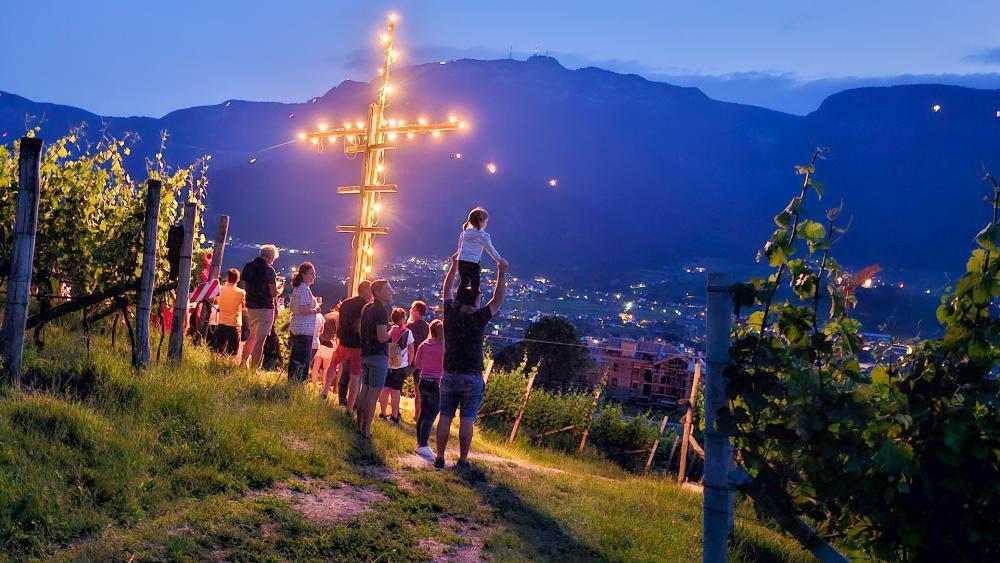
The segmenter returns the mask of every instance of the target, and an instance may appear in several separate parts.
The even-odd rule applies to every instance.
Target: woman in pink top
[[[416,428],[417,442],[416,453],[430,461],[434,460],[436,456],[435,452],[429,447],[428,440],[439,411],[440,382],[443,374],[444,346],[444,328],[441,320],[437,319],[429,324],[429,337],[419,347],[414,358],[414,366],[420,370],[419,392],[420,410]]]

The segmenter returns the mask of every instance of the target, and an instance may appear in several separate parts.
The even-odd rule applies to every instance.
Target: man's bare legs
[[[470,450],[474,429],[474,419],[460,418],[459,430],[460,462],[467,462],[468,455]],[[436,444],[437,458],[443,460],[450,435],[450,430],[453,418],[446,418],[440,415],[436,432]]]

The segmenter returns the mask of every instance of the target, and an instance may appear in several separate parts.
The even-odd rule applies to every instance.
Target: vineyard
[[[1000,505],[1000,403],[996,365],[1000,360],[1000,327],[995,302],[1000,295],[1000,183],[987,173],[993,216],[976,237],[964,274],[948,291],[937,312],[945,337],[922,341],[903,359],[863,368],[859,361],[861,325],[851,316],[858,276],[840,265],[832,253],[837,240],[850,234],[842,203],[813,218],[810,214],[822,204],[823,185],[815,176],[827,151],[819,148],[808,163],[797,167],[803,182],[786,208],[774,217],[776,228],[758,257],[772,269],[770,275],[730,285],[709,286],[708,367],[704,400],[699,401],[700,364],[687,410],[676,420],[624,415],[622,407],[606,401],[603,384],[590,391],[562,392],[533,387],[538,368],[525,360],[514,369],[486,369],[487,384],[480,414],[482,428],[496,442],[536,446],[584,460],[609,460],[635,473],[662,476],[677,471],[679,481],[704,473],[706,507],[713,502],[717,525],[705,511],[705,539],[721,529],[723,541],[735,530],[733,489],[750,498],[761,520],[777,524],[823,561],[840,561],[845,556],[886,560],[990,560],[1000,556],[1000,538],[993,530],[995,508]],[[0,281],[7,289],[2,334],[5,377],[12,388],[90,396],[95,367],[85,362],[57,375],[29,356],[25,371],[24,336],[31,331],[30,355],[47,347],[47,333],[80,332],[89,359],[91,341],[117,343],[122,325],[136,377],[153,366],[178,366],[183,354],[190,290],[198,281],[219,277],[229,219],[223,217],[213,246],[206,245],[203,217],[209,157],[179,170],[165,165],[166,135],[155,158],[145,163],[146,182],[135,182],[125,166],[133,140],[103,137],[93,142],[81,128],[43,148],[34,130],[12,148],[0,145],[0,184],[14,188],[0,192]],[[98,441],[98,422],[73,419],[82,434],[66,440]],[[37,523],[8,505],[5,517],[24,533]]]

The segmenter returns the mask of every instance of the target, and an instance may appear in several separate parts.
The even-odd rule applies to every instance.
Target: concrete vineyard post
[[[727,409],[725,368],[730,362],[729,350],[732,315],[731,283],[729,274],[710,274],[708,278],[706,326],[707,330],[706,351],[708,369],[705,388],[705,445],[703,509],[703,560],[709,563],[726,562],[728,554],[728,538],[732,530],[734,490],[729,477],[733,467],[733,450],[731,436],[717,426],[719,410]]]

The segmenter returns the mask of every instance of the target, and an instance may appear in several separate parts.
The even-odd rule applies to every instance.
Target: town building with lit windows
[[[612,338],[591,347],[590,352],[596,364],[597,372],[602,374],[607,371],[607,396],[612,400],[655,406],[676,406],[681,399],[686,399],[690,394],[696,362],[704,362],[701,358],[685,354],[672,345],[661,342],[620,338]]]

